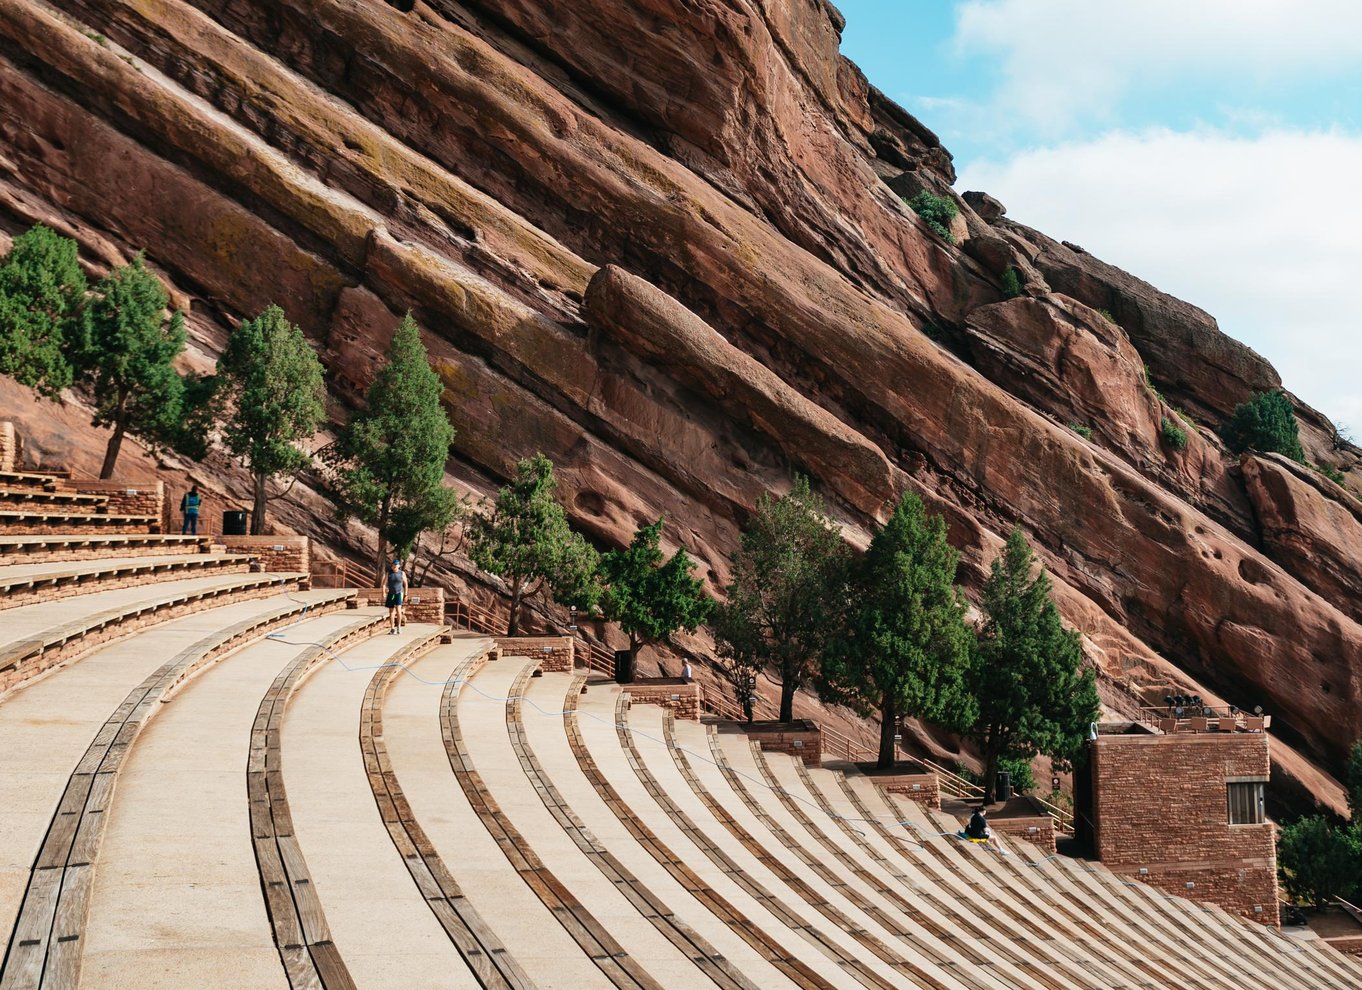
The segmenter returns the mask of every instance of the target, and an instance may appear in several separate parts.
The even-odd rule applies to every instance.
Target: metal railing
[[[371,580],[373,572],[372,568],[342,560],[336,565],[314,565],[311,569],[311,583],[314,588],[339,589],[344,588],[368,588],[378,586]]]

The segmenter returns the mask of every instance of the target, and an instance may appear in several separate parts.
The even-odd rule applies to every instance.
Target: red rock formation
[[[963,250],[934,237],[893,190],[949,187],[951,160],[932,133],[877,92],[837,51],[841,19],[823,0],[656,0],[645,5],[434,0],[404,14],[390,5],[329,0],[69,0],[61,14],[25,0],[0,0],[0,227],[12,232],[41,219],[78,238],[91,265],[105,267],[142,248],[190,312],[198,364],[207,366],[232,321],[276,299],[322,345],[337,399],[351,403],[367,383],[399,313],[410,308],[422,324],[459,433],[453,474],[480,492],[537,449],[556,460],[572,518],[601,543],[620,543],[639,523],[666,514],[668,541],[688,545],[718,588],[743,518],[761,492],[781,489],[796,469],[812,476],[854,541],[863,541],[891,499],[910,486],[946,515],[972,585],[1012,524],[1026,527],[1054,574],[1061,605],[1103,671],[1106,701],[1126,708],[1173,685],[1273,708],[1284,731],[1316,759],[1334,760],[1362,731],[1357,585],[1335,574],[1342,555],[1318,510],[1278,509],[1283,526],[1257,531],[1280,497],[1259,464],[1248,491],[1209,428],[1248,392],[1277,385],[1276,372],[1197,309],[1004,217],[1001,204],[979,196],[962,203]],[[1159,385],[1203,423],[1180,453],[1161,442],[1160,421],[1176,414],[1144,385],[1145,362]],[[363,537],[330,521],[313,491],[281,516],[340,545]],[[1328,803],[1338,792],[1300,754],[1281,748],[1292,774]],[[1316,460],[1333,444],[1326,423],[1302,407],[1306,443]],[[1021,272],[1028,297],[1002,302],[997,279],[1011,265]],[[17,402],[22,431],[42,413]],[[1092,427],[1094,443],[1066,428],[1071,421]]]

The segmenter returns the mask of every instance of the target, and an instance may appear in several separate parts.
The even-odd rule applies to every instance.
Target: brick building
[[[1269,775],[1269,736],[1263,731],[1248,731],[1226,718],[1227,731],[1191,731],[1181,722],[1166,732],[1136,723],[1104,724],[1089,745],[1093,835],[1097,856],[1110,868],[1178,895],[1217,904],[1228,910],[1274,926],[1279,924],[1274,824],[1266,819],[1264,791]]]

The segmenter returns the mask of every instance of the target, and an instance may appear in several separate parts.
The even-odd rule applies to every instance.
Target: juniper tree
[[[1281,828],[1278,840],[1278,868],[1283,885],[1294,901],[1301,902],[1309,901],[1322,908],[1336,897],[1351,899],[1357,892],[1362,871],[1362,835],[1356,825],[1350,828],[1337,827],[1322,815],[1302,819]]]
[[[629,637],[629,670],[633,672],[638,650],[646,643],[668,641],[673,633],[682,629],[692,632],[709,618],[714,602],[703,590],[703,582],[692,576],[693,564],[683,546],[666,560],[659,545],[664,521],[659,521],[639,528],[628,548],[608,551],[601,559],[599,571],[603,587],[601,606],[605,620],[616,622]]]
[[[818,659],[833,627],[834,611],[831,602],[846,554],[845,545],[822,501],[811,489],[807,478],[796,477],[791,491],[779,499],[763,494],[741,535],[739,545],[732,556],[732,579],[726,590],[727,601],[719,631],[721,649],[746,641],[740,651],[748,663],[772,664],[781,682],[780,720],[792,720],[794,695],[816,671]]]
[[[1050,756],[1062,765],[1080,753],[1087,729],[1100,710],[1093,670],[1084,667],[1080,636],[1064,626],[1050,594],[1052,585],[1042,569],[1032,578],[1034,556],[1020,529],[1013,529],[1001,554],[993,563],[979,604],[985,620],[978,638],[977,655],[969,670],[968,687],[978,707],[978,718],[969,733],[982,747],[985,761],[985,796],[992,799],[999,762],[1003,757],[1032,760],[1038,753]]]
[[[87,323],[85,305],[86,281],[78,263],[76,243],[39,224],[14,239],[10,250],[0,261],[0,372],[52,399],[73,382],[73,370],[67,355],[84,346]]]
[[[462,507],[455,493],[443,484],[445,466],[455,434],[440,400],[442,389],[440,379],[430,366],[417,325],[408,313],[398,326],[387,353],[387,363],[380,370],[366,393],[365,407],[353,415],[335,446],[340,460],[338,486],[343,509],[377,528],[379,538],[374,567],[381,575],[391,547],[406,556],[423,532],[446,530]]]
[[[267,497],[266,483],[275,476],[296,474],[310,462],[310,457],[298,444],[314,434],[326,415],[322,365],[300,329],[288,321],[282,309],[272,304],[254,319],[242,322],[230,335],[217,367],[225,416],[223,438],[229,450],[242,461],[253,476],[252,534],[263,534]]]
[[[167,295],[158,278],[146,268],[140,253],[130,264],[116,268],[97,285],[89,309],[89,329],[83,346],[73,353],[80,383],[88,387],[94,405],[93,426],[112,428],[99,478],[112,478],[125,434],[130,430],[144,435],[152,445],[162,445],[174,431],[183,411],[185,388],[172,363],[184,350],[186,335],[182,313],[177,311],[166,319]]]
[[[939,516],[929,516],[920,499],[911,492],[904,494],[884,528],[875,534],[864,557],[850,566],[847,587],[847,611],[842,632],[829,643],[820,678],[820,691],[830,700],[846,702],[864,710],[877,710],[882,722],[877,767],[888,768],[895,762],[894,736],[901,716],[916,716],[952,729],[963,729],[971,723],[976,711],[965,685],[973,633],[966,621],[966,603],[954,581],[959,556],[947,541],[945,521]]]
[[[521,603],[548,588],[558,602],[582,608],[592,608],[599,596],[596,574],[600,556],[580,535],[572,531],[562,507],[555,499],[556,481],[551,463],[542,453],[518,462],[515,477],[500,490],[489,512],[472,516],[468,531],[471,559],[482,569],[503,579],[510,588],[511,605],[507,636],[518,632]]]
[[[1290,399],[1282,391],[1256,393],[1247,401],[1236,406],[1231,415],[1221,426],[1220,433],[1227,446],[1236,453],[1251,450],[1281,453],[1299,462],[1304,462],[1304,452],[1299,440],[1299,431]]]

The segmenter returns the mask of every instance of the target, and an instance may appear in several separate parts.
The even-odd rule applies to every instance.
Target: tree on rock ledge
[[[554,498],[556,487],[552,464],[542,453],[518,462],[514,479],[500,490],[490,512],[474,515],[469,524],[470,559],[482,569],[503,579],[509,587],[511,600],[507,636],[517,635],[521,604],[547,587],[558,602],[582,608],[593,607],[601,593],[595,578],[600,556],[580,535],[571,530],[563,508]]]
[[[144,436],[151,444],[174,433],[184,411],[185,385],[172,363],[184,350],[186,335],[182,313],[177,311],[166,320],[167,295],[158,278],[146,268],[140,254],[129,264],[115,269],[97,285],[90,309],[89,331],[85,345],[74,354],[81,384],[88,386],[94,402],[93,426],[112,428],[99,478],[112,478],[123,440],[129,429]]]
[[[76,242],[39,225],[14,239],[10,250],[0,261],[0,373],[36,389],[43,397],[54,398],[73,381],[73,371],[67,356],[71,349],[82,347],[88,324],[85,303],[86,281],[79,265]]]
[[[1299,462],[1304,462],[1304,452],[1299,440],[1299,431],[1290,399],[1282,391],[1256,393],[1247,401],[1236,406],[1231,415],[1220,427],[1220,433],[1227,446],[1236,453],[1252,450],[1281,453]]]
[[[978,705],[978,718],[970,735],[980,743],[985,756],[985,798],[993,799],[999,762],[1004,757],[1032,760],[1037,754],[1047,754],[1062,764],[1080,753],[1087,729],[1100,710],[1093,670],[1084,668],[1080,636],[1064,627],[1050,595],[1051,584],[1043,569],[1032,579],[1034,556],[1019,528],[1013,530],[1001,555],[994,562],[979,605],[986,619],[979,636],[977,656],[969,671],[968,686]]]
[[[333,455],[339,461],[338,486],[343,509],[378,528],[376,573],[382,575],[391,547],[405,556],[423,532],[446,530],[462,506],[455,492],[443,484],[446,463],[455,434],[441,403],[442,382],[430,366],[417,324],[407,313],[396,330],[388,352],[387,364],[380,370],[366,393],[366,406],[353,416],[334,448]]]
[[[325,390],[321,363],[300,329],[288,321],[282,309],[272,304],[254,319],[242,322],[230,336],[217,365],[226,417],[223,434],[228,449],[243,462],[253,476],[252,535],[262,535],[264,528],[268,480],[279,475],[294,475],[310,463],[312,458],[299,445],[314,434],[325,416]]]
[[[896,761],[895,736],[901,716],[918,716],[951,729],[962,729],[972,723],[975,711],[964,680],[970,660],[972,632],[965,619],[967,604],[954,583],[958,555],[947,541],[944,518],[928,516],[919,497],[906,492],[883,529],[874,536],[864,558],[851,565],[845,628],[829,643],[820,678],[820,693],[830,700],[849,703],[863,710],[877,710],[882,723],[877,767],[887,769]]]
[[[707,620],[714,602],[703,590],[703,582],[692,576],[693,564],[684,547],[680,548],[666,561],[659,545],[664,521],[660,518],[654,523],[640,528],[627,548],[609,551],[601,558],[600,575],[604,588],[601,600],[602,611],[607,621],[617,622],[630,639],[629,670],[632,675],[638,651],[644,643],[668,641],[672,634],[681,629],[692,632]]]

